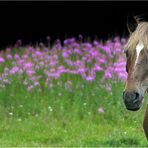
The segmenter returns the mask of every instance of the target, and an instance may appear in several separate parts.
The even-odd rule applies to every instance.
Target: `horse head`
[[[148,90],[148,22],[142,21],[140,22],[135,16],[132,21],[133,24],[129,24],[128,27],[129,33],[130,31],[130,36],[128,41],[125,47],[124,51],[127,59],[126,64],[127,77],[125,89],[123,93],[123,97],[124,103],[127,109],[130,110],[135,111],[139,110],[141,106],[144,99],[144,95],[147,90]]]

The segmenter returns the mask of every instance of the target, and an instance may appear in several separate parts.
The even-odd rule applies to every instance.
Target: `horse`
[[[123,91],[123,101],[125,105],[126,109],[130,110],[131,111],[138,111],[141,107],[144,101],[144,95],[148,90],[148,22],[141,19],[137,17],[133,17],[131,22],[131,20],[128,21],[127,26],[129,33],[129,38],[124,48],[124,52],[126,55],[126,67],[127,77],[124,90]],[[148,104],[147,106],[144,117],[143,123],[143,127],[145,135],[148,141]]]

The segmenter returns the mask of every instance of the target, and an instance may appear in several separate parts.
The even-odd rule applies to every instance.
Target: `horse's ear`
[[[138,25],[138,21],[137,18],[132,15],[128,15],[127,18],[127,27],[129,32],[131,33],[135,31]]]

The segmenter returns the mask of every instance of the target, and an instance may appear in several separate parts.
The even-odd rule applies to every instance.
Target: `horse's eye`
[[[126,56],[127,58],[129,54],[128,55],[128,50],[125,50],[124,52]]]
[[[128,74],[128,67],[126,63],[126,71]]]

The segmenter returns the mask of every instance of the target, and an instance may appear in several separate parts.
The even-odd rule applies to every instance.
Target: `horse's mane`
[[[125,47],[125,50],[131,50],[135,49],[136,46],[139,41],[143,41],[141,42],[145,45],[143,46],[146,47],[148,47],[148,22],[142,22],[138,23],[138,25],[135,31],[131,34]],[[148,49],[148,48],[145,48],[147,49]]]

